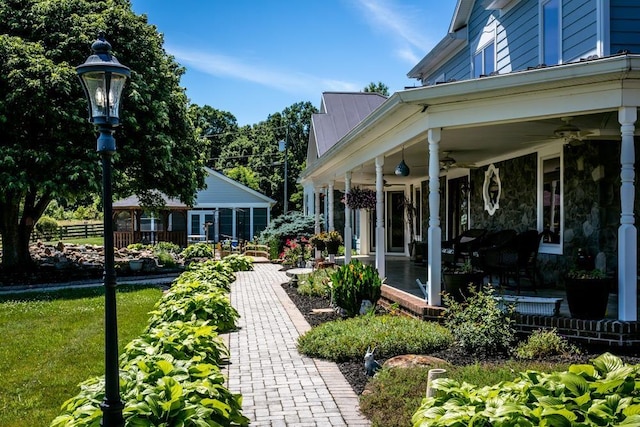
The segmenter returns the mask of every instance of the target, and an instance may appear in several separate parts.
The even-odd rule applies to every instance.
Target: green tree
[[[256,191],[260,191],[259,184],[254,172],[250,169],[244,166],[240,165],[225,171],[225,175],[230,178]]]
[[[97,132],[88,121],[87,103],[74,69],[91,54],[90,47],[100,30],[106,30],[106,38],[111,42],[115,56],[133,71],[123,94],[121,126],[116,133],[118,150],[114,157],[114,194],[117,198],[136,193],[146,205],[158,203],[158,191],[192,204],[197,190],[204,185],[203,159],[207,150],[206,138],[199,138],[188,115],[188,100],[179,83],[184,70],[163,50],[163,38],[144,16],[133,14],[129,0],[3,0],[0,4],[0,107],[0,191],[0,234],[3,240],[3,269],[22,269],[31,264],[28,239],[35,224],[51,201],[55,199],[71,205],[77,200],[100,192],[101,174],[96,145]]]
[[[209,141],[210,145],[206,160],[208,165],[215,169],[223,169],[225,166],[222,157],[223,149],[231,144],[238,136],[239,127],[235,116],[229,112],[218,110],[210,106],[206,105],[202,107],[194,104],[189,107],[189,114],[196,127],[198,134]]]
[[[389,96],[389,87],[381,82],[376,83],[372,82],[368,84],[368,86],[364,88],[364,92],[375,92],[385,96]]]

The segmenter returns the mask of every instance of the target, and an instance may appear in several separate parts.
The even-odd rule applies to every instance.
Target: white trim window
[[[481,76],[486,76],[496,71],[496,57],[495,34],[495,28],[486,28],[480,36],[476,45],[477,47],[472,57],[472,66],[473,78],[477,78]]]
[[[561,5],[561,0],[541,0],[539,12],[540,22],[540,56],[541,62],[547,65],[556,65],[562,63],[562,47],[561,36],[562,32]]]
[[[561,254],[563,249],[564,215],[563,160],[561,152],[540,152],[538,155],[538,230],[544,233],[542,239],[540,246],[540,252],[544,253]]]

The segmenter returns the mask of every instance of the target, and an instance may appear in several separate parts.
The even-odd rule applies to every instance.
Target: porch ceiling
[[[508,157],[513,157],[534,152],[543,146],[567,144],[565,140],[556,136],[553,132],[565,123],[560,117],[537,120],[460,128],[442,129],[440,145],[440,159],[444,157],[445,152],[456,160],[456,164],[450,171],[461,168],[470,168],[481,167]],[[385,154],[383,172],[386,183],[400,185],[419,179],[424,180],[428,178],[428,145],[425,134],[420,139],[416,138],[404,144],[404,159],[410,170],[409,177],[399,177],[394,174],[395,168],[401,161],[403,155],[401,147]],[[616,111],[610,111],[571,118],[570,123],[579,128],[582,140],[620,141],[620,133]],[[352,179],[354,185],[371,184],[375,183],[375,161],[369,160],[353,171]],[[344,179],[338,176],[336,180],[337,185],[344,183]]]

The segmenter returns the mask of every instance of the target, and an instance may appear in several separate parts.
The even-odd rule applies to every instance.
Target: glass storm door
[[[405,248],[405,228],[404,205],[404,192],[393,191],[387,193],[387,252],[404,252]]]

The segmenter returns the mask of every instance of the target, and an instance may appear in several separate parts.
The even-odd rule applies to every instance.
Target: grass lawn
[[[0,383],[0,426],[6,427],[29,426],[48,426],[59,413],[61,404],[78,393],[78,384],[88,378],[102,375],[104,371],[104,300],[102,288],[72,289],[46,293],[14,295],[12,301],[6,296],[0,296],[0,368],[2,375]],[[119,286],[117,295],[119,347],[121,351],[128,342],[142,333],[147,324],[149,312],[161,296],[161,290],[155,287],[133,287]]]

